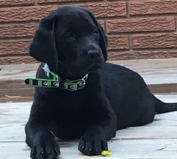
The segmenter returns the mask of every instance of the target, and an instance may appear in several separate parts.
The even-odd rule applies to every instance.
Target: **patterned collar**
[[[83,78],[75,80],[64,79],[61,77],[60,77],[55,73],[51,71],[50,70],[47,64],[44,64],[44,65],[43,69],[45,73],[48,78],[49,79],[33,78],[27,78],[25,81],[26,84],[31,85],[36,87],[53,88],[59,88],[70,91],[76,91],[84,88],[86,84],[86,81],[88,77],[88,74],[86,74]]]

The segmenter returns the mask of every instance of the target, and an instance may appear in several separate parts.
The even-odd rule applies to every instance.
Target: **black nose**
[[[94,60],[100,57],[100,51],[95,49],[93,50],[89,50],[88,53],[89,58]]]

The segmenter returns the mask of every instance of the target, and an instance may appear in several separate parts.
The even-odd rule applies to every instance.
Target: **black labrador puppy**
[[[107,57],[107,39],[102,28],[91,12],[83,8],[70,6],[58,8],[49,15],[41,20],[39,27],[35,34],[30,46],[30,55],[42,62],[38,69],[36,77],[42,79],[50,79],[50,76],[47,76],[46,70],[53,72],[55,77],[58,76],[58,83],[51,83],[56,88],[44,87],[36,87],[31,113],[25,129],[26,131],[26,142],[31,148],[31,159],[51,159],[56,158],[60,153],[59,146],[54,137],[65,139],[75,139],[80,138],[78,149],[85,155],[100,155],[103,150],[108,150],[107,141],[115,136],[117,130],[132,126],[140,126],[152,122],[156,113],[163,113],[177,110],[177,103],[171,104],[165,104],[151,94],[143,79],[136,73],[122,66],[106,63]],[[66,87],[67,83],[70,86]]]

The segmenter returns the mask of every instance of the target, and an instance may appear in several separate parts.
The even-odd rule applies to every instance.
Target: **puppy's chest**
[[[91,115],[90,111],[87,105],[79,103],[77,105],[75,104],[69,103],[68,105],[68,101],[66,104],[64,104],[58,108],[56,109],[55,114],[55,120],[59,123],[57,124],[67,123],[65,124],[70,125],[72,123],[82,123],[86,121],[87,121],[87,120]]]
[[[59,124],[66,123],[67,125],[73,123],[81,123],[81,122],[86,120],[89,116],[90,106],[89,108],[88,100],[85,98],[81,96],[81,97],[74,96],[70,97],[68,95],[68,98],[57,97],[59,98],[55,104],[54,108],[55,119]]]
[[[84,91],[76,92],[53,91],[48,93],[48,98],[51,100],[48,100],[52,108],[52,117],[54,121],[57,125],[57,130],[59,135],[57,136],[63,136],[63,137],[67,134],[73,133],[72,134],[76,133],[77,135],[84,131],[88,124],[92,118],[92,112],[94,112],[94,105],[90,103],[92,103],[92,98],[86,93],[82,92]]]
[[[81,109],[81,105],[74,107],[76,105],[68,105],[66,104],[55,112],[55,120],[57,128],[57,130],[55,134],[60,138],[70,139],[74,138],[78,138],[82,135],[86,128],[88,124],[89,120],[89,118],[91,118],[90,114],[86,108],[85,108],[83,104]]]

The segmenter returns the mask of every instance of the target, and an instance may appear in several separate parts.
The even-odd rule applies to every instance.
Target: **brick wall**
[[[25,63],[34,62],[34,60],[28,56],[28,47],[31,39],[36,29],[38,23],[40,19],[59,6],[68,5],[78,5],[89,9],[94,12],[99,21],[106,31],[109,39],[109,46],[108,48],[110,60],[124,59],[151,58],[164,58],[177,57],[177,31],[176,33],[177,25],[177,0],[2,0],[0,3],[0,64]]]

